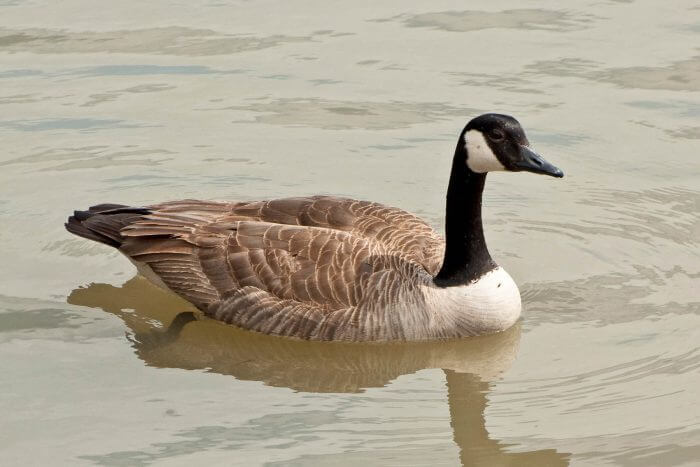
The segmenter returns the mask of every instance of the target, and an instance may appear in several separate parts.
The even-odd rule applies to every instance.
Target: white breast
[[[500,267],[485,274],[476,281],[466,285],[441,288],[434,285],[427,286],[422,290],[428,307],[440,318],[436,320],[435,325],[455,329],[462,335],[472,335],[498,332],[506,329],[514,324],[520,316],[521,310],[521,301],[518,287],[508,273]]]

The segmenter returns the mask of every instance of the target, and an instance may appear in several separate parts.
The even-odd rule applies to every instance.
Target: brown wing
[[[167,212],[174,216],[178,214],[188,217],[197,217],[202,222],[212,224],[246,220],[267,222],[281,224],[320,227],[344,231],[359,237],[378,242],[394,254],[408,261],[412,261],[421,265],[432,275],[436,274],[441,262],[444,249],[444,241],[426,222],[414,215],[403,210],[372,202],[327,196],[314,196],[235,203],[217,203],[198,201],[180,201],[153,206],[159,211]]]
[[[419,263],[431,274],[436,274],[441,262],[444,245],[442,238],[425,222],[411,213],[377,203],[325,196],[303,198],[288,198],[256,202],[234,208],[233,213],[252,216],[261,221],[322,227],[345,231],[363,238],[379,242],[394,254],[398,254],[401,258]]]
[[[249,203],[224,203],[193,201],[174,202],[148,207],[149,213],[120,229],[121,251],[136,261],[144,263],[171,289],[213,317],[242,327],[267,333],[325,339],[336,339],[338,330],[342,330],[344,339],[365,339],[379,327],[366,325],[367,321],[392,319],[390,316],[369,316],[367,302],[390,301],[389,295],[404,293],[418,275],[436,271],[442,251],[442,241],[427,224],[409,213],[374,203],[327,197],[291,198]]]

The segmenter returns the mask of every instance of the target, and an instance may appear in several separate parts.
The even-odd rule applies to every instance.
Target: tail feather
[[[64,225],[68,231],[78,236],[102,243],[117,248],[123,243],[123,238],[120,233],[121,229],[151,212],[145,208],[128,206],[116,204],[101,204],[91,207],[86,211],[76,210]]]

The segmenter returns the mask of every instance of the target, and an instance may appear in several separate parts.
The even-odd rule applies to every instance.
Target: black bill
[[[564,174],[562,170],[547,161],[538,154],[525,146],[520,146],[520,151],[521,159],[515,163],[516,169],[535,173],[548,175],[559,178],[563,178]]]

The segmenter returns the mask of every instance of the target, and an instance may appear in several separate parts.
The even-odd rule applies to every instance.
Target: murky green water
[[[344,2],[113,2],[0,0],[0,426],[0,465],[297,465],[662,466],[698,465],[700,457],[700,346],[700,94],[700,9],[694,1],[467,2],[370,2],[359,6]],[[136,204],[187,197],[231,199],[330,193],[380,201],[415,211],[442,229],[443,201],[456,135],[468,119],[486,110],[513,114],[523,123],[535,148],[568,173],[563,181],[522,174],[491,174],[485,195],[486,234],[492,254],[521,285],[525,310],[521,324],[501,335],[437,344],[349,345],[303,343],[254,335],[193,316],[191,306],[150,286],[113,250],[68,235],[61,225],[71,210],[100,202]]]

